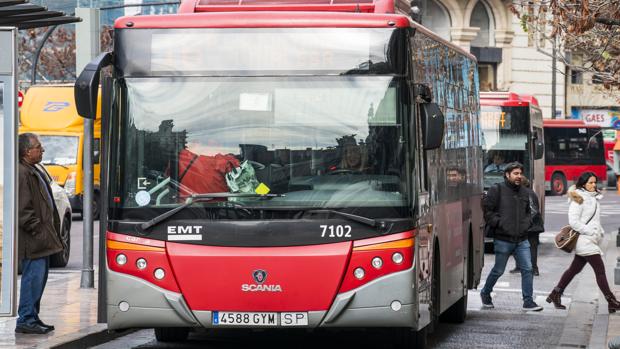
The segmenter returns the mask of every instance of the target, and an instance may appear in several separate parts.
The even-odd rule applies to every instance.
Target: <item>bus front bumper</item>
[[[417,328],[418,319],[413,286],[414,268],[382,277],[356,289],[337,295],[328,311],[308,311],[308,324],[300,327],[305,328],[327,327],[332,328],[389,327],[400,327]],[[163,289],[136,277],[108,270],[107,317],[109,330],[136,327],[140,328],[161,327],[190,327],[225,328],[220,325],[213,325],[213,311],[191,311],[181,294]]]

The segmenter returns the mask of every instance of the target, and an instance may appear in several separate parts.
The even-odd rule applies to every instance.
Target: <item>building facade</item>
[[[540,102],[544,117],[551,118],[553,114],[559,117],[565,115],[565,74],[556,73],[556,111],[552,114],[552,64],[550,43],[532,30],[525,31],[519,20],[510,10],[512,2],[499,0],[424,0],[422,4],[422,23],[445,39],[453,42],[468,50],[478,58],[481,91],[512,91],[517,93],[534,95]],[[564,72],[564,66],[558,62],[557,71]]]

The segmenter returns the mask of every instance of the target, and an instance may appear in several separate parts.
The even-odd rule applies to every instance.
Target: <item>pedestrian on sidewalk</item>
[[[522,185],[528,192],[529,196],[530,206],[531,224],[527,231],[528,233],[528,240],[530,244],[530,251],[532,263],[533,275],[535,276],[539,276],[539,271],[537,263],[537,259],[540,233],[545,232],[544,224],[544,220],[540,211],[539,199],[535,192],[530,188],[530,181],[523,175]],[[510,270],[510,273],[516,273],[521,272],[517,263],[514,269]]]
[[[531,224],[529,192],[522,186],[523,170],[523,165],[516,161],[507,165],[504,171],[504,182],[491,186],[483,200],[484,213],[486,225],[485,231],[491,231],[494,241],[495,263],[487,278],[484,286],[480,293],[483,307],[488,308],[494,308],[491,295],[493,288],[500,276],[504,273],[509,257],[514,254],[521,271],[523,305],[522,309],[526,311],[541,311],[542,307],[536,304],[533,299],[533,278],[531,257],[527,231]]]
[[[43,323],[39,317],[40,303],[47,280],[49,268],[49,256],[64,250],[59,237],[60,219],[56,209],[51,188],[45,177],[35,166],[41,162],[44,149],[37,136],[31,133],[19,134],[19,179],[18,212],[19,220],[18,243],[18,256],[21,261],[22,269],[17,325],[15,329],[15,333],[44,334],[54,330],[54,326]]]
[[[597,188],[598,177],[593,172],[585,172],[578,179],[574,190],[568,191],[569,203],[568,217],[571,228],[579,233],[575,249],[575,255],[570,266],[563,274],[558,283],[546,299],[548,303],[553,303],[556,309],[567,309],[561,302],[561,296],[564,290],[576,275],[581,272],[587,262],[594,270],[597,284],[608,303],[608,309],[610,314],[620,309],[620,304],[610,289],[606,276],[604,263],[602,257],[603,253],[600,245],[603,239],[604,230],[600,222],[600,206],[599,201],[602,197]]]

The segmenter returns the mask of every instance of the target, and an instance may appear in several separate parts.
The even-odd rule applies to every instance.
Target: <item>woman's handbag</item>
[[[559,233],[556,235],[554,240],[556,247],[570,254],[575,248],[580,233],[572,229],[570,225],[565,225],[567,226],[562,227]],[[587,225],[594,217],[598,208],[598,202],[592,216],[585,224]]]
[[[567,226],[562,227],[559,233],[555,237],[555,243],[556,247],[568,253],[570,253],[574,250],[580,233],[572,229],[570,225],[565,225]]]

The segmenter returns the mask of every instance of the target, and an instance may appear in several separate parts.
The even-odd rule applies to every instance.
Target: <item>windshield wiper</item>
[[[385,222],[370,218],[358,215],[342,212],[337,210],[327,209],[314,209],[310,210],[307,210],[303,213],[318,214],[322,213],[333,214],[342,217],[349,220],[367,225],[371,227],[377,227],[381,228],[385,227]]]
[[[69,169],[69,167],[65,165],[59,163],[49,162],[45,162],[47,163],[43,163],[43,165],[48,166],[60,166],[64,168],[65,169]]]
[[[185,203],[175,208],[165,212],[144,223],[140,224],[139,226],[143,231],[152,227],[163,221],[196,202],[205,201],[209,201],[218,198],[251,198],[255,197],[264,198],[283,197],[283,194],[269,194],[239,193],[232,193],[222,192],[220,193],[212,193],[192,194],[186,199]]]

